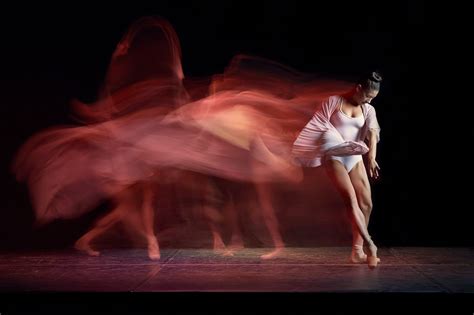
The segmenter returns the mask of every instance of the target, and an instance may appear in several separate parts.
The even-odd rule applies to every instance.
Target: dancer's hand
[[[375,159],[370,159],[368,165],[369,170],[369,174],[372,179],[378,179],[379,177],[379,172],[380,168],[378,164]]]

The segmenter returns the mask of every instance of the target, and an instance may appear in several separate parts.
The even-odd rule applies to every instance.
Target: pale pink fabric
[[[299,134],[293,146],[293,154],[295,162],[300,165],[307,167],[316,167],[321,165],[324,158],[329,155],[337,156],[358,155],[365,154],[369,150],[365,142],[368,134],[368,130],[371,129],[375,131],[377,135],[377,141],[380,141],[380,127],[377,120],[375,110],[373,106],[369,104],[363,104],[362,109],[365,121],[358,138],[355,140],[346,140],[331,122],[332,115],[339,110],[343,99],[341,96],[335,95],[328,98],[316,111],[314,115]]]

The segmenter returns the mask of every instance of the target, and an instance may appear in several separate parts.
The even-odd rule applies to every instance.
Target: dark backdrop
[[[94,99],[115,46],[132,21],[144,15],[158,15],[167,19],[175,28],[182,45],[184,71],[186,76],[197,77],[221,72],[235,54],[242,53],[256,55],[275,60],[304,72],[350,77],[375,68],[380,69],[385,78],[382,90],[374,103],[382,129],[382,140],[379,146],[378,159],[382,169],[382,179],[374,187],[374,213],[370,231],[382,245],[454,246],[472,245],[472,237],[469,232],[469,206],[463,203],[469,192],[470,185],[448,179],[461,159],[450,160],[450,140],[460,133],[472,135],[472,126],[464,129],[445,123],[452,113],[444,99],[433,102],[426,95],[440,92],[426,87],[431,76],[444,66],[441,58],[434,63],[428,60],[431,55],[426,43],[426,37],[430,30],[425,26],[423,1],[399,1],[389,4],[384,1],[319,2],[279,1],[217,1],[213,2],[151,1],[147,3],[95,5],[80,3],[64,5],[17,5],[6,10],[2,28],[1,75],[3,93],[1,105],[2,131],[2,193],[0,219],[1,242],[3,246],[14,247],[68,244],[89,224],[94,214],[71,223],[56,223],[40,232],[32,229],[32,211],[24,185],[16,183],[8,168],[14,153],[23,142],[34,133],[49,126],[73,122],[68,115],[69,101],[74,97],[88,102]],[[472,173],[468,166],[455,171],[467,178]],[[457,128],[454,137],[446,134]]]

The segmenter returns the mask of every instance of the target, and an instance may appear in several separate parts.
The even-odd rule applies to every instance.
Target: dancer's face
[[[379,91],[378,90],[370,89],[363,89],[361,85],[356,86],[356,92],[353,97],[353,100],[359,105],[361,105],[365,103],[370,103],[377,95]]]

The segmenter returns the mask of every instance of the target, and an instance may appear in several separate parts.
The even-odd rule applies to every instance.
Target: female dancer
[[[378,72],[372,72],[369,76],[360,80],[354,88],[345,94],[332,96],[327,99],[300,133],[294,144],[293,151],[297,163],[303,166],[310,167],[324,166],[342,197],[346,207],[350,212],[353,225],[353,245],[351,259],[353,263],[368,263],[369,267],[374,268],[379,261],[377,257],[377,248],[370,236],[367,228],[372,208],[371,190],[370,185],[362,157],[363,153],[368,155],[368,169],[370,177],[374,179],[378,178],[380,169],[376,161],[376,147],[379,140],[380,127],[377,121],[375,110],[370,101],[376,97],[379,91],[382,78]],[[368,257],[363,251],[364,240],[368,246]],[[363,141],[368,141],[368,146]]]

